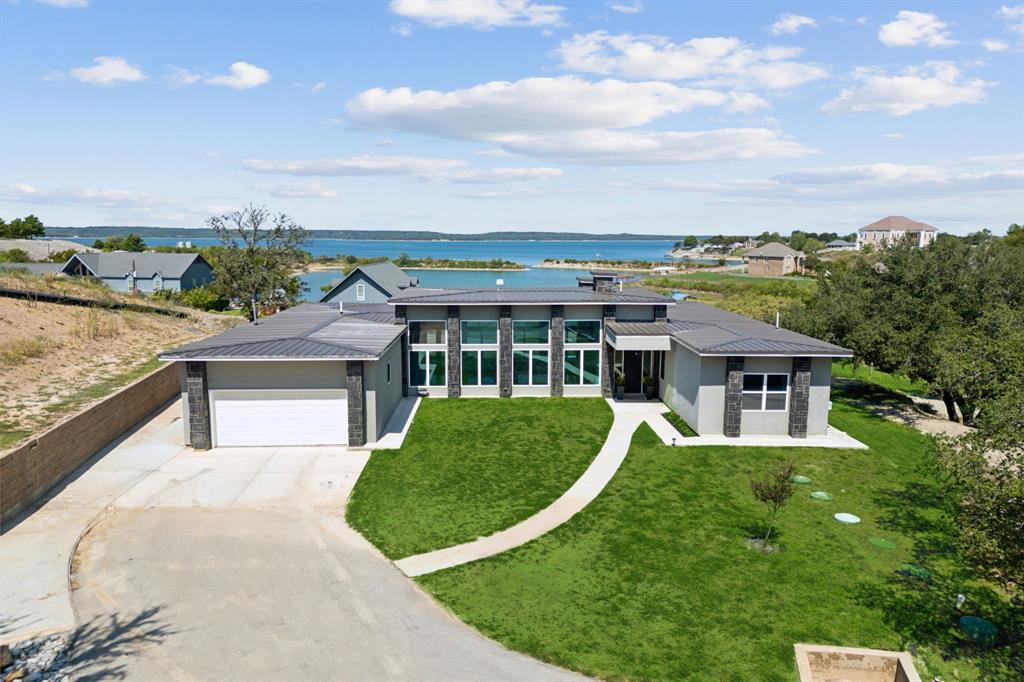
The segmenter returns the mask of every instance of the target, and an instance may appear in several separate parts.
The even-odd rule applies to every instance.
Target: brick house
[[[765,275],[780,276],[795,273],[803,274],[805,270],[805,254],[778,242],[770,242],[745,254],[744,259],[747,273],[753,275]]]

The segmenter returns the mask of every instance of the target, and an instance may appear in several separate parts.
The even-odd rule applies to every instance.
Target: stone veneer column
[[[562,397],[564,393],[564,349],[565,339],[564,316],[564,305],[552,305],[550,313],[551,317],[550,324],[550,359],[549,366],[551,395],[555,397]]]
[[[792,369],[790,382],[789,415],[788,433],[792,438],[806,438],[809,406],[809,397],[811,378],[811,359],[807,357],[794,357],[792,361]]]
[[[364,361],[346,361],[346,380],[348,415],[348,446],[362,446],[366,444],[366,413],[364,375]]]
[[[401,376],[401,389],[403,397],[408,395],[409,388],[408,345],[408,334],[407,332],[402,335],[400,343],[401,347],[401,359],[400,364],[401,368],[400,372]],[[395,305],[395,324],[403,326],[407,324],[407,307],[403,305]]]
[[[513,371],[511,306],[499,306],[499,395],[504,398],[511,397],[512,393],[512,377]]]
[[[459,306],[448,306],[446,327],[447,335],[447,386],[449,399],[461,397],[461,337],[460,310]]]
[[[207,450],[212,447],[209,398],[206,362],[196,361],[186,361],[185,366],[186,388],[188,404],[190,443],[194,449]]]
[[[605,341],[602,345],[602,354],[601,363],[603,369],[601,379],[602,396],[606,398],[612,398],[614,394],[614,349]],[[602,315],[602,333],[604,338],[607,339],[607,324],[615,319],[616,311],[616,306],[612,305],[604,305]]]
[[[740,356],[731,356],[726,358],[726,369],[724,427],[723,432],[726,437],[737,437],[741,436],[742,399],[744,358]]]

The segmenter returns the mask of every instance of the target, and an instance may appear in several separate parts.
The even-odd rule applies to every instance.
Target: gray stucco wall
[[[674,342],[671,350],[665,353],[665,379],[661,384],[662,400],[675,411],[693,428],[699,432],[698,423],[698,404],[700,381],[701,358],[696,354]]]
[[[697,430],[699,434],[722,434],[724,430],[726,368],[726,357],[705,357],[701,359],[700,384],[698,406],[699,416]]]
[[[390,296],[371,279],[360,271],[342,283],[335,291],[331,292],[329,297],[325,297],[321,300],[325,302],[362,303],[386,303]],[[363,284],[365,288],[365,298],[362,302],[357,300],[356,284]]]
[[[817,435],[823,435],[827,434],[830,399],[831,369],[832,358],[812,358],[810,397],[808,415],[807,432],[808,436]]]
[[[788,435],[789,427],[789,415],[788,410],[782,411],[746,411],[742,412],[741,434],[774,435]],[[790,375],[792,368],[792,357],[765,357],[747,356],[744,368],[744,373],[772,373]]]
[[[225,389],[346,389],[344,361],[213,361],[207,363],[208,381],[210,390]]]
[[[650,305],[620,305],[616,306],[616,320],[654,321],[654,306]]]
[[[366,393],[367,441],[372,444],[377,441],[402,397],[401,382],[401,343],[394,343],[377,362],[364,362],[364,384]],[[391,367],[391,381],[387,382],[387,366],[390,361]]]

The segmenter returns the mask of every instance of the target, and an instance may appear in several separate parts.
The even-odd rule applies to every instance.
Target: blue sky
[[[849,231],[889,214],[902,214],[960,234],[986,226],[999,233],[1024,216],[1024,6],[1000,3],[588,2],[509,0],[398,0],[372,3],[106,2],[99,0],[0,1],[0,217],[36,213],[46,224],[200,226],[207,217],[253,201],[290,214],[308,228],[419,229],[471,232],[505,229],[664,233],[758,233],[763,230]]]

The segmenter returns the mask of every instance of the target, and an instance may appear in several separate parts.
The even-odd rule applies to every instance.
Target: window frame
[[[409,342],[410,348],[414,347],[424,349],[447,347],[447,325],[446,320],[409,320],[407,324],[409,331]],[[423,323],[441,324],[441,340],[436,342],[423,342],[413,341],[413,325],[417,325]]]
[[[386,364],[386,383],[390,385],[392,378],[392,367],[390,359]]]
[[[540,387],[549,386],[551,382],[551,356],[549,348],[537,347],[529,347],[530,344],[525,344],[524,347],[513,348],[512,359],[512,386]],[[534,353],[544,353],[546,357],[547,370],[545,374],[545,383],[534,383]],[[516,381],[515,361],[517,353],[524,353],[528,354],[528,359],[527,372],[528,382],[524,383]],[[532,344],[535,346],[539,344]]]
[[[512,319],[512,342],[513,348],[520,347],[534,349],[540,349],[549,347],[551,339],[551,323],[550,319]],[[518,323],[542,323],[546,325],[547,332],[545,341],[541,342],[516,342],[515,328]]]
[[[741,411],[746,412],[764,412],[783,413],[788,411],[789,403],[789,382],[790,374],[781,372],[744,372],[743,375],[744,386],[746,383],[746,377],[751,376],[760,376],[762,377],[760,390],[741,390]],[[760,408],[757,409],[742,407],[742,397],[748,395],[756,395],[760,396]],[[780,376],[784,378],[785,386],[783,390],[768,390],[768,376]],[[780,409],[767,409],[767,399],[769,395],[777,396],[780,395],[784,396],[784,406]]]
[[[573,347],[582,346],[600,346],[604,339],[604,334],[603,323],[601,319],[566,319],[563,323],[564,326],[563,331],[564,345]],[[586,341],[582,342],[578,341],[572,342],[568,341],[568,325],[575,322],[593,322],[598,324],[598,337],[596,341]]]
[[[426,387],[430,388],[447,386],[447,375],[448,359],[446,350],[434,345],[425,347],[409,348],[408,353],[409,370],[408,386],[414,388]],[[425,377],[425,383],[421,384],[412,383],[413,375],[413,368],[417,366],[413,357],[413,353],[424,353],[426,357],[426,363],[424,367]],[[432,371],[435,367],[432,357],[436,353],[441,353],[444,358],[444,371],[442,373],[443,382],[439,383],[430,383]]]
[[[364,302],[366,299],[366,285],[362,282],[358,282],[355,287],[355,294],[357,302]]]
[[[582,345],[574,345],[570,347],[563,348],[563,386],[595,386],[600,387],[603,370],[601,359],[601,352],[599,347],[594,347],[594,344]],[[597,381],[593,383],[588,383],[584,382],[586,362],[586,353],[596,353],[598,358],[597,365]],[[568,362],[567,357],[567,353],[579,353],[579,381],[569,381],[567,375]]]
[[[460,320],[460,342],[463,347],[478,348],[497,348],[499,341],[499,321],[496,319],[493,320],[487,319],[481,320]],[[487,342],[467,341],[465,338],[465,330],[467,323],[471,324],[476,323],[486,323],[494,325],[495,333],[494,342]]]
[[[460,355],[461,367],[460,380],[463,386],[484,388],[497,387],[500,380],[500,361],[497,346],[492,347],[479,347],[463,348]],[[494,361],[495,371],[494,382],[485,384],[482,381],[482,367],[483,369],[482,356],[482,352],[489,352],[494,353]],[[471,353],[476,355],[476,383],[465,383],[465,369],[466,365],[464,355]]]

